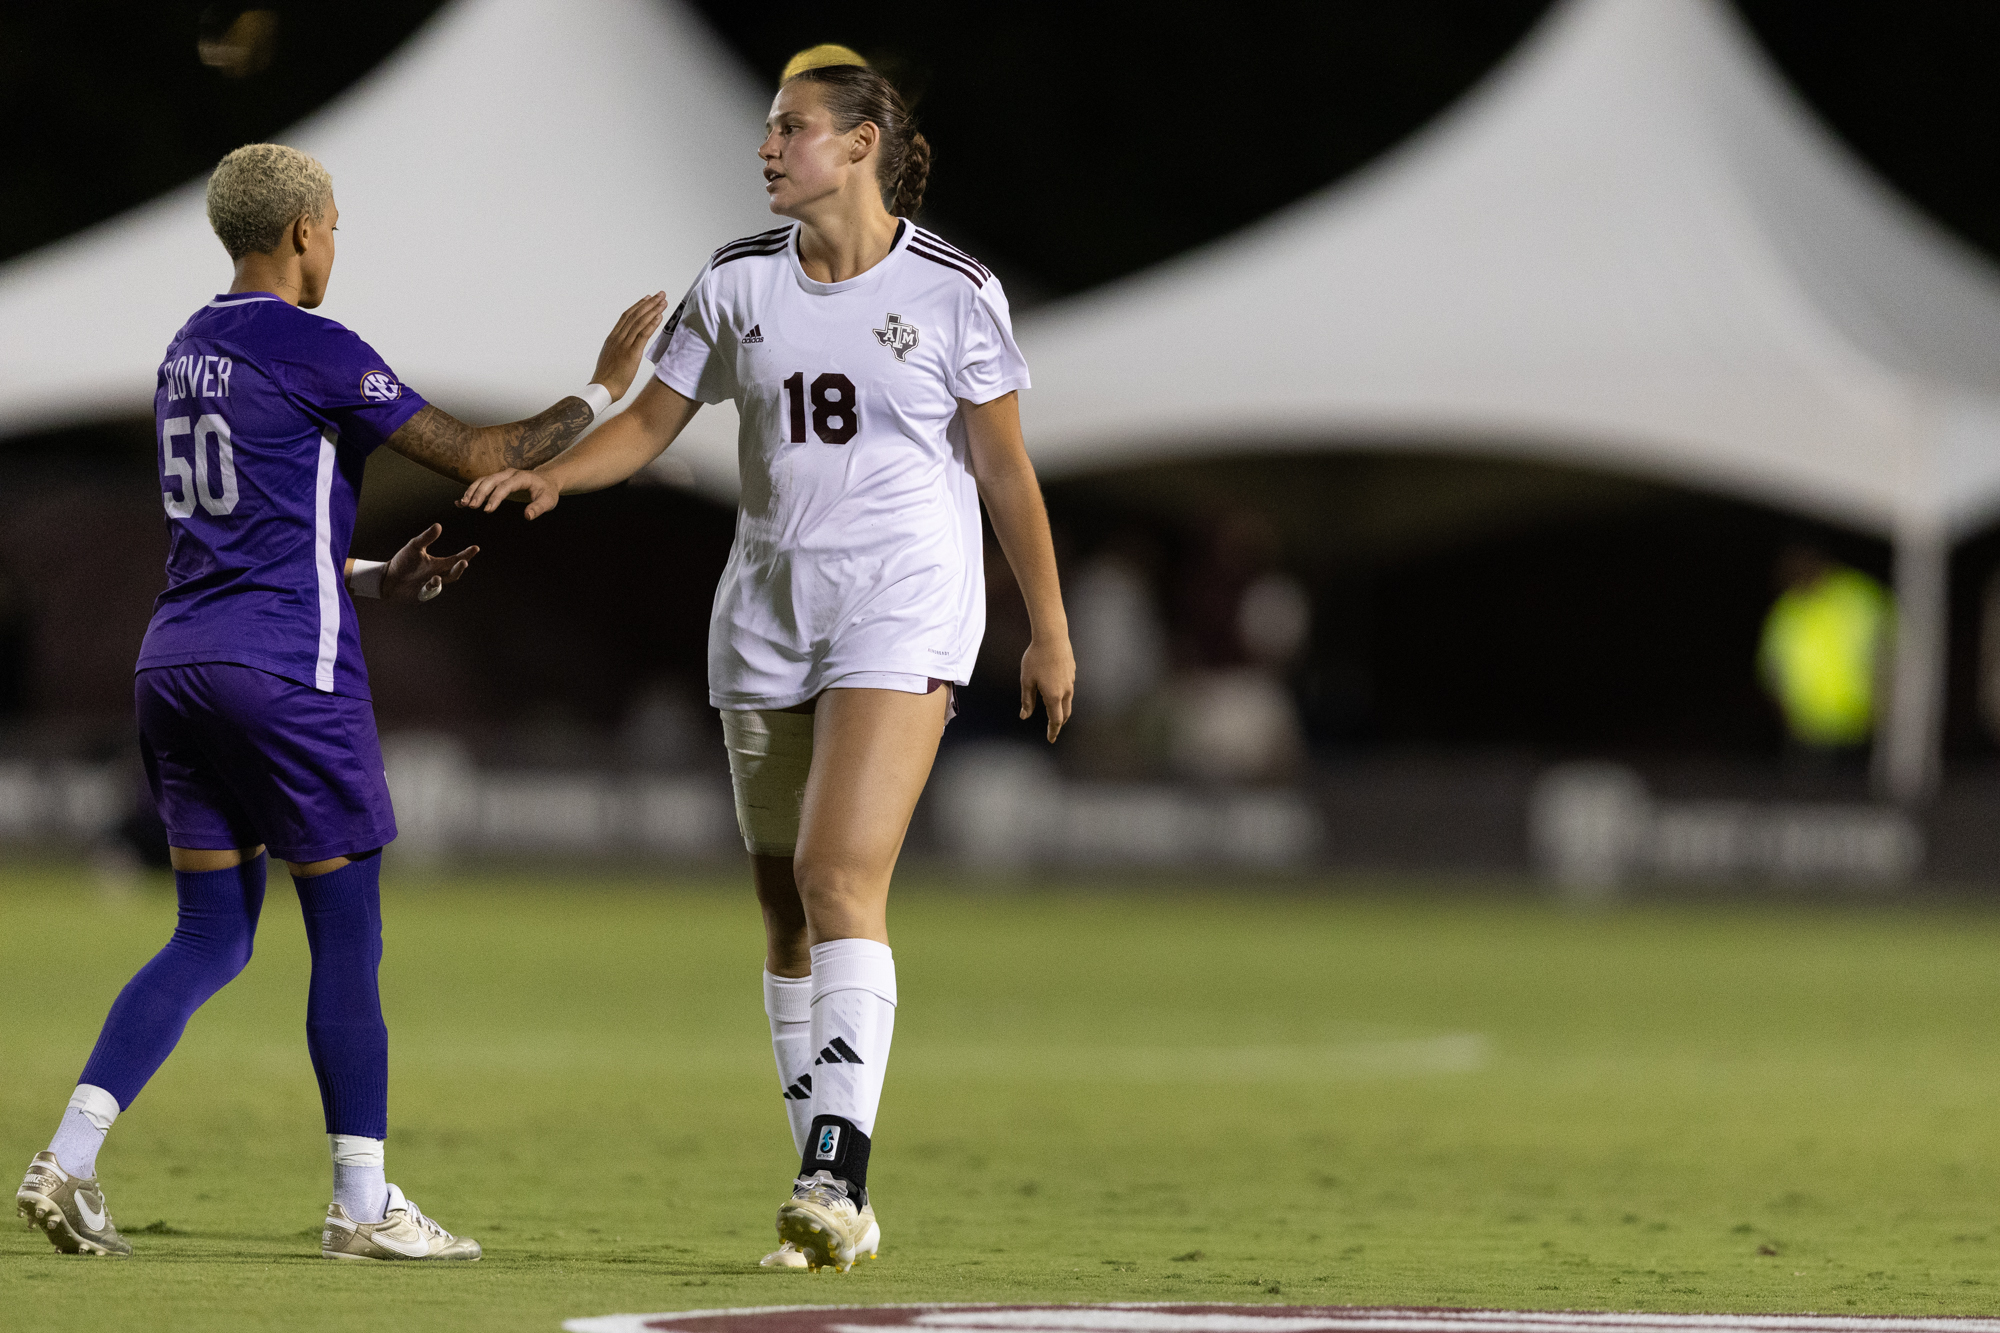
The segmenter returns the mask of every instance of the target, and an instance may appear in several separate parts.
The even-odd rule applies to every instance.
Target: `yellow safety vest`
[[[1829,747],[1865,743],[1871,736],[1875,712],[1877,667],[1884,639],[1892,629],[1893,598],[1871,577],[1852,569],[1837,569],[1805,588],[1789,590],[1780,596],[1765,619],[1759,654],[1760,670],[1784,712],[1792,736],[1806,744]]]

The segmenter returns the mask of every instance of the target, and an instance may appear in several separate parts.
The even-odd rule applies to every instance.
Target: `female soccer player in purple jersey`
[[[967,682],[984,628],[981,500],[1027,600],[1034,636],[1020,668],[1022,718],[1041,697],[1052,742],[1069,715],[1075,670],[1046,515],[1020,430],[1016,393],[1029,385],[999,282],[984,265],[911,221],[920,207],[931,153],[896,89],[845,47],[805,51],[785,69],[759,152],[772,211],[794,222],[718,249],[658,340],[656,373],[627,413],[553,463],[480,479],[460,502],[493,510],[506,495],[526,492],[530,519],[553,508],[561,495],[613,485],[661,454],[702,403],[733,399],[739,409],[742,498],[734,544],[714,601],[709,654],[711,702],[722,710],[740,821],[766,923],[765,1004],[801,1170],[776,1219],[781,1243],[766,1265],[845,1268],[880,1245],[866,1177],[898,995],[885,917],[891,874],[950,712],[951,687]]]
[[[388,1043],[376,983],[382,949],[377,854],[395,835],[351,596],[423,602],[463,575],[477,547],[440,559],[426,549],[442,532],[435,524],[383,564],[347,558],[365,459],[381,444],[455,480],[553,458],[629,386],[666,297],[646,297],[625,312],[604,344],[591,385],[530,419],[490,428],[463,425],[404,386],[376,352],[343,326],[315,315],[331,273],[338,211],[326,169],[303,152],[259,143],[226,155],[208,182],[207,215],[235,265],[231,289],[199,308],[171,341],[157,378],[156,405],[162,499],[171,532],[166,581],[137,661],[136,696],[144,766],[170,842],[180,912],[172,939],[118,995],[48,1151],[37,1153],[17,1195],[17,1208],[63,1252],[127,1256],[96,1177],[96,1154],[110,1126],[167,1058],[195,1010],[247,965],[264,894],[267,850],[290,865],[312,954],[306,1030],[334,1159],[334,1194],[322,1229],[322,1254],[339,1259],[479,1259],[480,1246],[435,1224],[384,1177]]]

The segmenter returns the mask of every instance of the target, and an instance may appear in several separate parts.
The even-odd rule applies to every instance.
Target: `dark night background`
[[[1542,0],[1324,0],[1320,3],[841,7],[787,0],[745,5],[706,0],[695,6],[756,73],[770,77],[801,45],[836,39],[861,49],[914,93],[938,155],[930,203],[939,225],[973,237],[1015,287],[1047,296],[1081,290],[1213,239],[1339,178],[1407,136],[1488,72],[1548,7]],[[61,237],[204,173],[229,148],[281,131],[355,80],[422,24],[436,4],[281,2],[276,58],[266,71],[238,81],[199,64],[194,41],[203,21],[219,27],[233,11],[202,5],[19,4],[0,9],[0,121],[9,127],[9,158],[0,197],[0,259]],[[2000,101],[1991,70],[2000,46],[2000,6],[1981,3],[1828,4],[1818,0],[1741,0],[1738,8],[1789,80],[1858,154],[1930,213],[1991,254],[2000,255],[2000,185],[1994,180]]]
[[[1557,469],[1455,460],[1446,440],[1431,459],[1350,451],[1304,460],[1156,467],[1049,487],[1066,561],[1087,555],[1095,536],[1140,525],[1152,534],[1166,586],[1196,559],[1220,505],[1269,514],[1286,564],[1313,588],[1316,639],[1296,681],[1315,743],[1774,754],[1780,731],[1748,665],[1777,547],[1804,532],[1878,575],[1887,572],[1882,544],[1707,495]],[[1487,74],[1547,8],[1540,0],[1416,0],[1358,3],[830,7],[787,0],[745,5],[696,4],[752,71],[768,79],[799,46],[834,39],[857,47],[912,91],[937,154],[926,219],[999,269],[1019,309],[1084,289],[1218,238],[1347,174],[1405,138]],[[706,606],[730,516],[689,495],[628,488],[569,505],[532,533],[431,508],[364,515],[370,543],[446,515],[453,538],[487,543],[481,577],[417,625],[364,611],[384,721],[502,718],[531,730],[606,728],[648,680],[698,684]],[[227,6],[11,5],[0,13],[0,114],[11,132],[0,192],[0,259],[58,239],[199,175],[231,147],[278,133],[357,79],[423,23],[436,5],[282,2],[274,60],[260,74],[230,80],[198,62],[195,39],[235,17]],[[2000,6],[1981,4],[1830,5],[1809,0],[1741,0],[1739,10],[1783,72],[1848,146],[1919,206],[1989,255],[2000,256],[2000,93],[1990,72],[2000,45]],[[142,423],[0,442],[37,499],[0,539],[0,650],[67,593],[93,607],[0,676],[0,712],[85,715],[116,706],[156,580],[132,579],[163,544],[145,475],[151,447]],[[1977,537],[1957,557],[1952,749],[1961,759],[1993,753],[1971,707],[1977,601],[2000,556],[2000,541]],[[964,732],[1002,729],[1020,618],[1000,602]],[[1403,505],[1419,517],[1402,530],[1355,538],[1353,520]],[[1450,526],[1419,521],[1441,493],[1480,497]],[[53,556],[80,524],[94,531],[85,551]],[[592,560],[630,573],[607,583],[584,576]],[[642,610],[626,594],[635,578],[655,590]]]

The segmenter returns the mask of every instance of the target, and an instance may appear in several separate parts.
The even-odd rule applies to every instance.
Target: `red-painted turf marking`
[[[1007,1306],[995,1305],[914,1304],[881,1306],[787,1306],[603,1316],[565,1320],[567,1333],[880,1333],[902,1329],[914,1333],[2000,1333],[2000,1319],[1824,1315],[1808,1313],[1777,1315],[1678,1314],[1254,1305],[1144,1304]]]

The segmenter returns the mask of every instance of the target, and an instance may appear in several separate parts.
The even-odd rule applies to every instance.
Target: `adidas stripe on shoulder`
[[[788,237],[792,229],[791,223],[751,236],[731,241],[720,247],[714,253],[715,257],[745,247],[759,247],[775,242],[780,242]]]
[[[993,276],[990,270],[978,260],[925,229],[917,227],[907,247],[910,254],[955,271],[966,277],[977,288],[982,288]]]
[[[717,249],[712,256],[711,269],[743,258],[781,254],[787,248],[792,227],[788,225],[752,236],[733,241]]]
[[[943,240],[943,238],[921,227],[916,227],[914,239],[921,239],[933,247],[971,266],[985,278],[990,279],[993,275],[990,269],[967,252]]]

